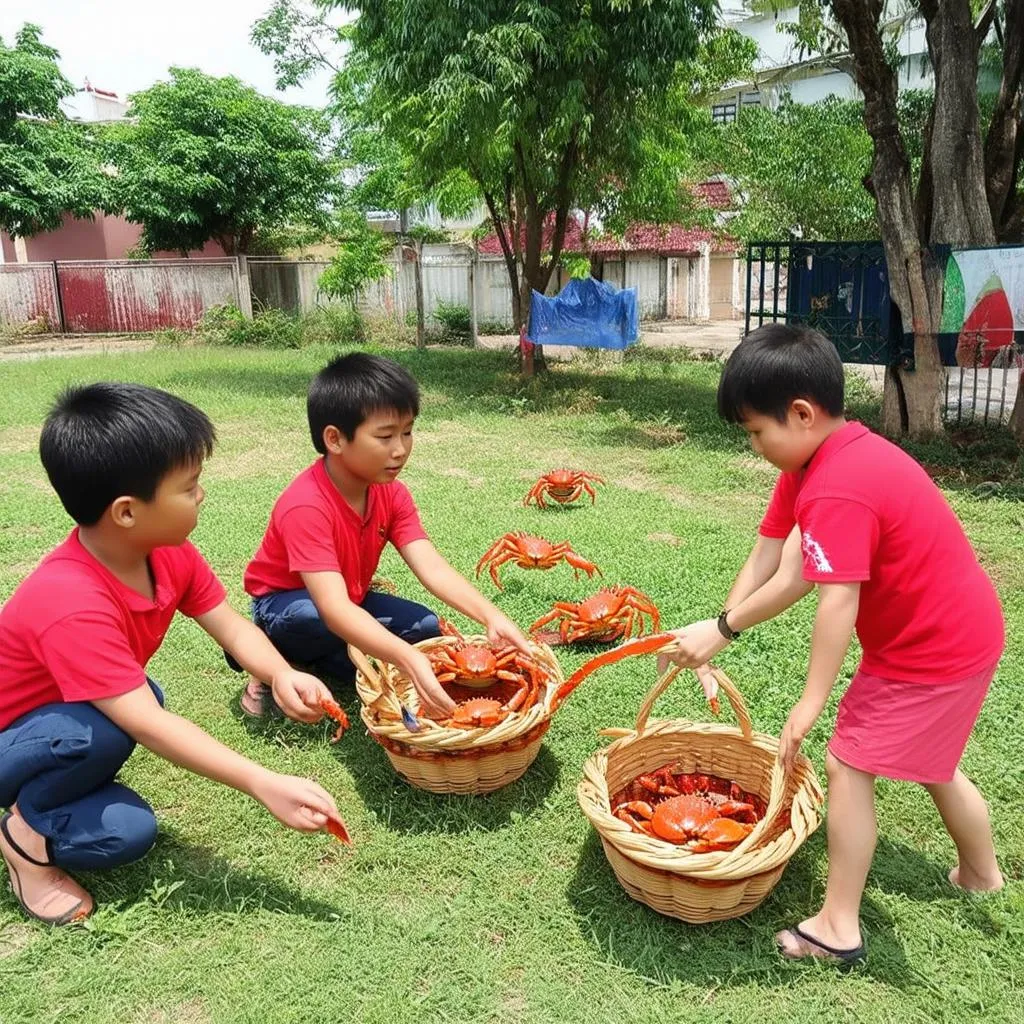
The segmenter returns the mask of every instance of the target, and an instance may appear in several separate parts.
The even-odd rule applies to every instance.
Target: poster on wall
[[[965,367],[1021,366],[1024,343],[1024,247],[1002,247],[996,248],[952,250],[946,266],[940,334],[940,346],[944,364]]]

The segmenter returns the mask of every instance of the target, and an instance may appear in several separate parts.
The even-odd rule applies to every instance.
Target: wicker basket
[[[695,924],[738,917],[756,908],[772,890],[795,851],[820,824],[823,793],[809,761],[800,754],[793,770],[787,774],[778,761],[778,739],[752,731],[748,709],[735,685],[718,669],[712,671],[734,710],[740,728],[716,723],[697,723],[681,719],[649,722],[650,709],[680,671],[675,665],[656,682],[640,710],[634,730],[608,729],[601,734],[619,737],[613,744],[589,757],[577,793],[581,808],[600,835],[604,851],[619,881],[629,895],[661,913]],[[742,788],[767,800],[766,813],[750,834],[732,850],[699,854],[635,831],[611,813],[610,797],[639,775],[678,760],[682,771],[717,775],[737,782]]]
[[[521,777],[538,754],[553,713],[553,698],[564,677],[549,647],[531,643],[534,656],[551,674],[544,691],[534,706],[522,713],[514,712],[497,725],[487,728],[447,728],[425,717],[419,719],[420,731],[410,732],[400,719],[403,704],[415,713],[419,708],[418,696],[410,680],[396,667],[384,662],[374,664],[361,652],[350,645],[349,654],[357,668],[356,688],[362,703],[361,717],[372,737],[383,746],[395,770],[411,785],[436,793],[483,794],[498,790]],[[419,642],[416,646],[424,652],[461,642],[456,637],[442,636]],[[486,637],[467,636],[466,642],[487,642]]]

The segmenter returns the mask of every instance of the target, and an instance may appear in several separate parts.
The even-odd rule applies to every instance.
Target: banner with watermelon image
[[[940,346],[944,364],[965,367],[983,367],[1021,365],[1021,348],[1024,343],[1024,246],[986,249],[952,250],[946,266],[940,334]]]

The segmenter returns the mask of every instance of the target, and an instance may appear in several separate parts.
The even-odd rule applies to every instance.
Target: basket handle
[[[348,656],[358,670],[362,672],[372,684],[383,694],[385,689],[381,675],[370,662],[361,650],[352,644],[348,644],[347,649]]]
[[[726,870],[761,842],[762,837],[772,825],[783,807],[786,789],[787,771],[777,755],[772,766],[769,800],[764,814],[749,834],[722,859],[718,866],[718,870]]]
[[[748,708],[739,690],[727,675],[716,666],[708,666],[721,690],[726,696],[733,710],[745,742],[752,742],[752,724]],[[661,696],[682,670],[678,665],[672,664],[655,683],[647,695],[638,713],[635,729],[636,734],[642,734],[647,726],[649,717],[655,703]],[[613,730],[602,730],[603,735],[613,735]],[[621,731],[615,729],[614,734],[623,735]]]

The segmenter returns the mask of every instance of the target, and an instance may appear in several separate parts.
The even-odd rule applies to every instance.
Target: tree
[[[340,215],[336,236],[339,246],[329,265],[320,276],[319,287],[324,294],[345,300],[354,310],[359,291],[367,284],[392,274],[392,267],[389,258],[392,247],[387,238],[367,225],[364,217],[346,212]]]
[[[339,164],[328,154],[330,125],[319,112],[266,97],[232,77],[214,78],[194,69],[171,68],[171,78],[131,97],[130,120],[109,127],[104,139],[110,160],[117,168],[114,190],[117,203],[130,221],[143,225],[143,245],[149,250],[189,251],[215,239],[229,255],[247,253],[257,231],[269,231],[289,225],[328,226],[331,210],[341,189]]]
[[[0,227],[14,237],[25,237],[60,227],[67,212],[82,218],[91,217],[95,209],[105,207],[108,181],[101,168],[92,137],[84,126],[71,123],[60,109],[60,101],[76,90],[60,71],[58,51],[41,42],[41,29],[28,23],[18,33],[13,47],[7,47],[0,38]]]
[[[735,183],[743,198],[741,211],[729,221],[729,234],[744,239],[786,238],[790,230],[799,227],[804,237],[834,240],[863,240],[877,237],[878,231],[873,200],[862,185],[871,165],[871,141],[863,125],[863,104],[829,97],[811,106],[784,101],[776,111],[759,106],[744,109],[739,120],[720,129],[709,169],[726,173]]]
[[[371,0],[349,4],[326,0],[324,6],[358,9],[344,71],[362,83],[365,115],[389,140],[398,140],[425,182],[437,182],[454,173],[467,174],[484,200],[502,250],[512,289],[514,321],[519,328],[528,314],[531,290],[544,291],[561,255],[570,211],[580,206],[624,219],[627,212],[662,220],[678,213],[688,200],[674,152],[679,123],[670,116],[673,102],[693,89],[701,40],[715,37],[715,0],[523,0],[515,5],[494,0],[455,6],[435,0]],[[688,76],[680,73],[685,62],[692,64]]]
[[[802,0],[796,30],[804,43],[819,51],[833,54],[838,67],[849,69],[864,96],[864,120],[873,144],[872,171],[867,183],[874,197],[889,273],[891,294],[902,315],[904,331],[913,341],[913,365],[887,368],[882,425],[890,434],[930,435],[942,430],[941,397],[944,375],[937,344],[942,302],[942,274],[934,253],[934,246],[972,247],[1019,240],[1024,226],[1024,200],[1020,188],[1024,140],[1022,117],[1022,73],[1024,69],[1024,1],[920,0],[899,5],[877,0]],[[911,14],[924,18],[928,51],[935,78],[935,91],[922,143],[920,168],[915,180],[898,109],[898,60],[890,41]],[[994,24],[1001,51],[1000,82],[989,126],[983,140],[978,98],[979,53]],[[1019,437],[1024,437],[1024,399],[1019,398],[1011,421]]]

